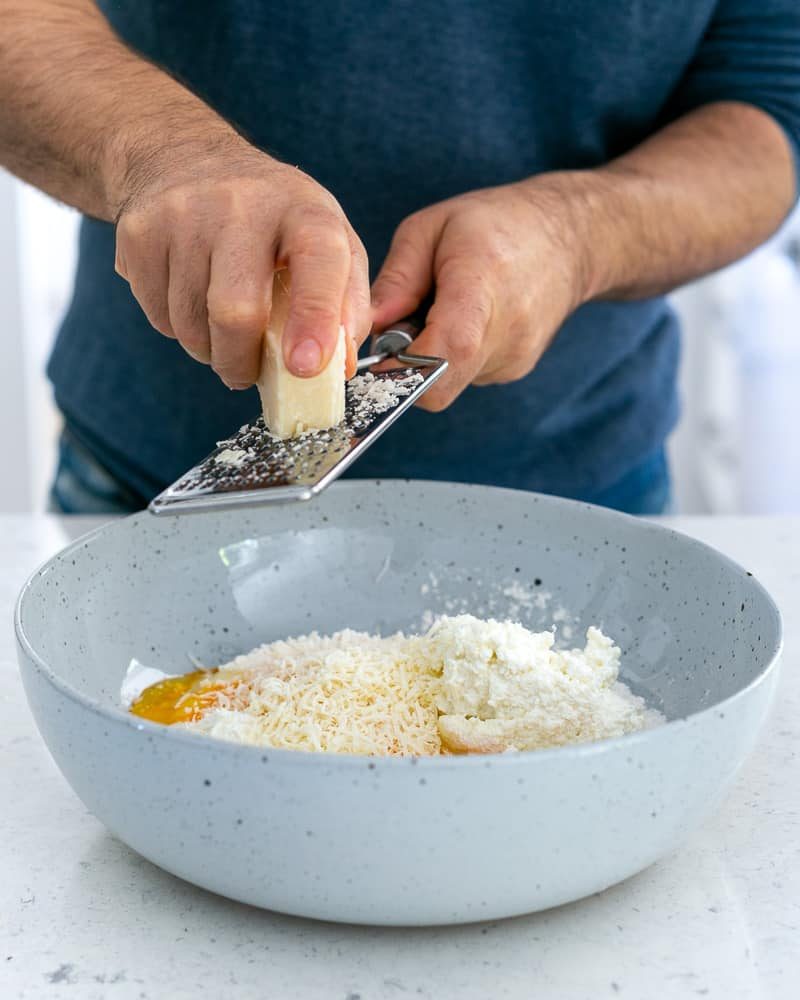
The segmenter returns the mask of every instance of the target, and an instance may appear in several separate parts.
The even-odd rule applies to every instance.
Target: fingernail
[[[292,351],[290,357],[290,366],[295,373],[302,376],[308,376],[315,375],[319,370],[322,358],[322,352],[319,344],[314,338],[309,338],[297,344]]]
[[[239,391],[248,389],[253,383],[225,383],[230,390]]]

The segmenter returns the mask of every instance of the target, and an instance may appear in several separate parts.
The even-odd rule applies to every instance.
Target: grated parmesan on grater
[[[395,380],[376,377],[371,371],[354,376],[347,385],[348,401],[352,408],[351,422],[357,427],[368,425],[377,416],[395,407],[401,398],[410,394],[423,380],[423,376],[418,372],[409,372],[405,378]]]
[[[226,447],[214,456],[214,461],[219,464],[236,468],[241,468],[251,456],[250,452],[240,448],[234,448]]]
[[[342,423],[330,429],[302,431],[294,437],[283,439],[274,437],[261,420],[242,426],[236,435],[217,442],[218,451],[186,474],[176,485],[179,490],[204,489],[211,481],[218,487],[232,488],[238,484],[248,485],[247,477],[266,463],[271,475],[280,474],[305,480],[312,479],[326,461],[347,454],[353,439],[367,431],[376,419],[393,408],[424,381],[423,374],[414,370],[399,370],[381,378],[369,372],[355,376],[346,384],[346,416]]]

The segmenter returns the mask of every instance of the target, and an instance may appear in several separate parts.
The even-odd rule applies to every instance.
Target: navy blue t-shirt
[[[400,220],[417,209],[471,189],[512,182],[543,171],[597,166],[633,147],[668,121],[706,102],[740,100],[764,108],[784,127],[796,152],[800,143],[800,3],[796,0],[443,0],[428,2],[221,0],[103,0],[100,5],[126,42],[184,82],[261,148],[299,166],[334,193],[367,248],[374,277]],[[356,474],[465,480],[575,495],[598,492],[624,475],[663,442],[677,416],[678,324],[663,298],[630,303],[602,302],[583,306],[567,321],[534,372],[515,384],[469,389],[444,413],[416,412],[397,423],[358,463]],[[74,298],[63,323],[49,368],[59,404],[72,428],[103,464],[144,497],[150,496],[208,452],[216,442],[259,413],[256,392],[229,392],[209,369],[190,360],[176,343],[154,332],[114,267],[114,227],[88,218],[82,225]]]

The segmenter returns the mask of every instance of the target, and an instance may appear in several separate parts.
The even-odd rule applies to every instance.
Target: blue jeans
[[[136,494],[106,470],[69,430],[65,429],[60,440],[58,465],[50,496],[50,510],[59,513],[88,514],[127,514],[143,509],[147,503],[147,499]],[[670,478],[665,452],[660,448],[610,487],[598,492],[581,495],[577,499],[638,515],[653,515],[667,513],[670,505]]]
[[[143,509],[148,501],[129,489],[102,466],[93,455],[66,427],[62,432],[59,444],[58,463],[49,498],[49,510],[54,513],[99,515],[128,514]]]
[[[666,453],[662,447],[642,461],[613,485],[601,491],[580,496],[577,499],[633,514],[646,516],[670,513],[672,504],[670,473]]]

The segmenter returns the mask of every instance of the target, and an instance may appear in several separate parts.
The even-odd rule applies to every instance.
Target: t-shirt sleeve
[[[794,156],[797,178],[800,187],[800,0],[720,0],[697,51],[669,104],[668,117],[672,119],[702,105],[717,101],[741,101],[755,106],[770,114],[786,133]]]

